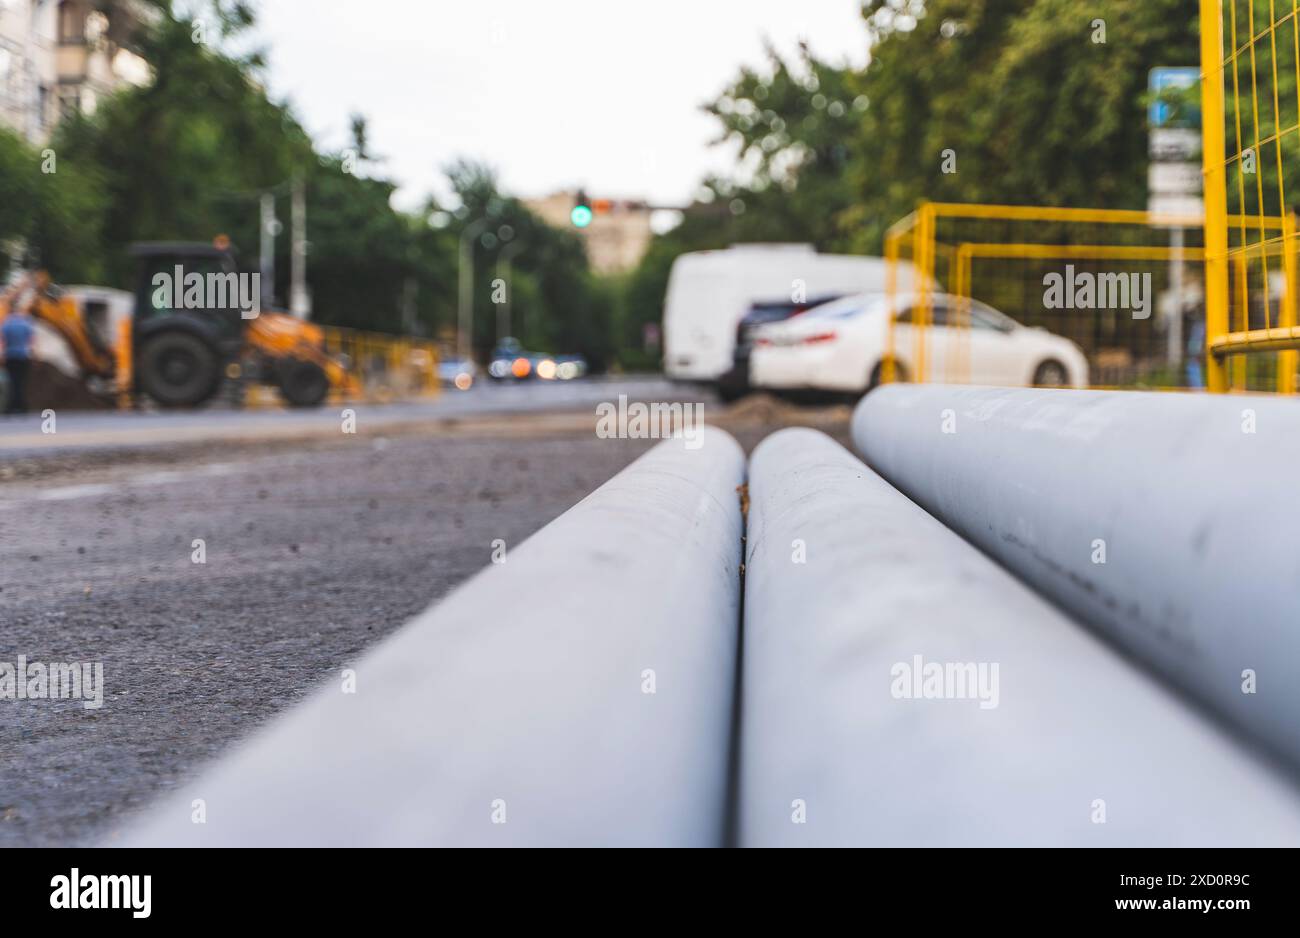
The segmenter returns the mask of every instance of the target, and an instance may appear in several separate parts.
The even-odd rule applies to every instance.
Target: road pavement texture
[[[590,378],[573,382],[479,384],[467,393],[447,392],[433,398],[387,404],[359,403],[329,406],[314,410],[278,408],[234,410],[219,400],[199,411],[98,412],[56,411],[55,433],[48,433],[37,416],[0,417],[0,460],[60,452],[129,449],[187,442],[212,442],[218,439],[240,440],[302,438],[338,431],[342,410],[351,410],[368,429],[389,429],[496,414],[549,413],[589,409],[624,394],[631,400],[667,402],[698,402],[700,390],[648,376]]]
[[[0,846],[70,844],[110,840],[136,812],[325,680],[337,680],[357,655],[489,563],[496,538],[510,548],[575,504],[657,441],[596,438],[594,411],[480,416],[395,422],[349,436],[327,430],[306,438],[219,440],[0,455],[0,662],[103,662],[104,707],[87,710],[79,700],[0,701]],[[847,442],[849,408],[802,409],[752,399],[706,417],[734,434],[747,450],[781,425],[814,425]],[[501,596],[500,616],[525,615],[546,596]],[[205,541],[206,564],[193,563],[195,538]]]

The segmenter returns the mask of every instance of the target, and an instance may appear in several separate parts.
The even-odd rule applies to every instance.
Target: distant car
[[[583,377],[588,373],[588,365],[586,359],[576,354],[567,356],[557,356],[555,360],[556,364],[556,377],[560,380],[571,380]]]
[[[802,314],[809,310],[840,298],[842,293],[818,297],[804,302],[785,300],[770,302],[756,302],[751,305],[737,328],[731,369],[720,377],[718,383],[718,393],[725,401],[737,398],[750,391],[749,366],[753,343],[753,334],[758,327],[774,322],[786,320]]]
[[[584,357],[575,355],[556,356],[526,351],[516,339],[508,337],[503,339],[493,352],[488,368],[488,375],[497,380],[570,380],[587,375],[588,366]]]
[[[536,377],[536,364],[544,357],[524,350],[518,340],[512,337],[507,337],[502,339],[492,353],[488,367],[488,375],[497,381],[510,380],[526,380]]]
[[[895,315],[893,358],[897,380],[909,380],[916,374],[912,295],[895,301],[897,312],[891,310],[889,297],[881,292],[854,295],[818,307],[798,317],[755,328],[749,378],[755,387],[779,390],[813,390],[862,393],[881,382],[888,345],[888,316]],[[1087,387],[1088,362],[1077,344],[1039,328],[1027,328],[981,302],[939,294],[930,295],[930,325],[926,331],[926,379],[942,383],[951,364],[959,366],[961,378],[975,384],[1007,386]]]
[[[438,377],[441,384],[463,390],[468,390],[473,384],[477,375],[477,365],[470,359],[453,356],[446,358],[440,359],[437,368]]]

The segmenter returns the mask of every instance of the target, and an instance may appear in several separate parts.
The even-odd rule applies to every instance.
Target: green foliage
[[[57,154],[38,150],[7,129],[0,128],[0,243],[24,246],[27,256],[24,263],[46,267],[55,275],[65,279],[91,280],[101,272],[93,257],[106,206],[101,175],[95,168],[60,160]],[[8,264],[8,256],[0,258],[0,264]],[[91,263],[82,263],[85,257],[91,257]]]
[[[353,175],[345,171],[342,159],[329,157],[319,160],[306,180],[309,251],[308,272],[315,320],[331,324],[389,332],[402,332],[401,299],[406,278],[416,276],[418,254],[410,222],[388,205],[395,186],[386,181]],[[278,294],[285,295],[288,257],[277,265]]]
[[[1196,64],[1199,60],[1196,6],[1188,0],[1097,0],[1084,8],[1070,0],[928,0],[914,29],[881,29],[860,86],[871,101],[855,139],[852,171],[857,207],[845,220],[856,231],[850,243],[860,250],[879,250],[885,228],[921,200],[1139,208],[1145,205],[1148,131],[1145,112],[1149,69],[1158,65]],[[868,0],[863,9],[869,19],[894,5],[883,0]],[[957,173],[942,172],[944,150],[954,151]],[[1097,19],[1105,22],[1105,42],[1097,42]]]
[[[824,250],[879,254],[887,228],[923,200],[1139,208],[1146,203],[1148,72],[1153,66],[1198,64],[1197,5],[1190,0],[949,0],[864,0],[863,15],[869,31],[870,62],[864,70],[841,68],[819,60],[803,47],[791,62],[769,49],[766,69],[746,69],[706,110],[719,120],[723,139],[739,149],[735,181],[711,181],[712,189],[744,200],[747,212],[738,218],[690,214],[682,227],[656,239],[641,266],[628,278],[627,318],[639,322],[658,318],[671,261],[679,253],[747,241],[804,241]],[[945,151],[951,151],[957,172],[944,173]],[[1283,98],[1293,91],[1294,74],[1282,81]],[[1095,20],[1104,20],[1106,42],[1099,42]]]
[[[130,260],[124,248],[138,240],[207,240],[223,232],[246,249],[258,243],[257,194],[263,189],[278,186],[315,161],[310,140],[285,106],[273,104],[250,78],[247,65],[193,41],[191,23],[166,16],[143,40],[143,53],[155,71],[153,82],[106,99],[91,118],[76,118],[62,124],[51,143],[63,167],[94,169],[102,178],[106,207],[97,252],[80,253],[87,268],[100,262],[110,282],[122,286],[130,281]]]
[[[40,202],[38,189],[40,172],[38,155],[18,136],[4,127],[0,127],[0,239],[5,240],[26,237],[30,232],[31,219],[39,210]]]

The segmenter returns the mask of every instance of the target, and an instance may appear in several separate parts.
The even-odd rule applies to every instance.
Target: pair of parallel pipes
[[[723,845],[734,809],[731,841],[744,845],[1300,845],[1300,798],[1292,777],[1146,672],[1148,666],[1282,755],[1293,758],[1297,660],[1294,633],[1297,558],[1278,550],[1284,513],[1249,513],[1282,486],[1300,447],[1300,421],[1268,400],[1238,398],[1235,409],[1257,408],[1255,440],[1233,442],[1219,427],[1231,400],[1142,395],[909,387],[874,391],[855,414],[855,444],[891,485],[825,435],[786,429],[760,444],[750,463],[748,533],[736,489],[746,480],[744,453],[724,432],[709,429],[698,449],[668,440],[353,665],[356,694],[330,685],[271,724],[153,811],[119,842],[142,845]],[[1228,671],[1254,669],[1260,685],[1244,704],[1225,690]],[[209,823],[191,823],[195,798],[203,798]],[[1115,648],[1069,619],[1058,605],[1105,636]],[[1105,541],[1105,564],[1093,564],[1095,540]]]

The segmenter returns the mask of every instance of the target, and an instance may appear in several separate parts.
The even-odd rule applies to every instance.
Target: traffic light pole
[[[498,305],[497,326],[497,339],[498,345],[503,338],[512,335],[512,302],[513,286],[511,277],[512,259],[526,247],[525,243],[517,241],[510,244],[503,250],[498,258],[497,269],[497,275],[503,282],[505,286],[504,302]]]

